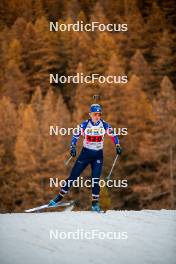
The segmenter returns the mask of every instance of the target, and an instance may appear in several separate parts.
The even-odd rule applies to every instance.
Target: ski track
[[[104,214],[99,214],[86,211],[80,212],[60,212],[5,214],[0,214],[0,235],[1,239],[0,250],[0,263],[3,264],[38,264],[42,263],[53,264],[57,263],[66,264],[77,264],[81,263],[102,264],[109,262],[113,264],[176,264],[176,211],[164,210],[157,211],[155,210],[144,210],[142,211],[109,211]],[[50,239],[50,230],[61,232],[77,231],[78,229],[86,231],[97,230],[107,232],[111,231],[118,232],[127,232],[128,239],[100,239],[96,238],[91,240],[85,239]]]

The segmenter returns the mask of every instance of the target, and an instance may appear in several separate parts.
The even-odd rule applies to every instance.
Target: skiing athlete
[[[99,212],[101,211],[99,204],[99,195],[100,189],[99,182],[102,170],[103,160],[103,147],[104,135],[107,134],[110,136],[114,143],[116,148],[116,152],[119,156],[122,152],[122,148],[120,146],[118,136],[114,134],[111,126],[101,118],[102,112],[102,107],[98,104],[92,104],[90,108],[90,119],[83,121],[79,128],[79,133],[73,135],[71,142],[70,149],[70,154],[72,157],[76,157],[76,145],[77,141],[82,134],[83,136],[83,147],[80,154],[75,163],[71,171],[70,175],[65,181],[64,187],[61,188],[59,193],[54,199],[50,201],[49,206],[57,206],[57,205],[68,191],[70,187],[70,183],[75,181],[89,164],[91,165],[92,175],[92,180],[94,180],[94,185],[92,185],[92,211]]]

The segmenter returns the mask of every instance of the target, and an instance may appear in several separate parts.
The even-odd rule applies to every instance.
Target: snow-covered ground
[[[89,212],[57,212],[25,214],[0,214],[0,264],[46,264],[81,264],[93,263],[100,264],[139,264],[176,264],[176,211],[160,210],[162,211],[147,210],[142,211],[109,211],[104,214],[100,214]],[[111,238],[114,234],[114,239]]]

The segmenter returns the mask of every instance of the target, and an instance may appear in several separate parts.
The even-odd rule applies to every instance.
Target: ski
[[[99,214],[106,213],[106,211],[100,210],[102,211],[97,212],[99,211],[93,211],[91,210],[90,212]]]
[[[51,208],[64,207],[68,207],[72,205],[74,205],[75,201],[73,200],[74,201],[64,202],[60,202],[56,205],[54,206],[50,206],[47,204],[42,205],[37,207],[25,210],[24,212],[28,213],[32,212],[36,212],[46,209]]]

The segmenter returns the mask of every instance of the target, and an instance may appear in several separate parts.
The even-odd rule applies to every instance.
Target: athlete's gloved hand
[[[116,153],[119,155],[123,154],[122,153],[122,149],[120,145],[118,144],[116,144]]]
[[[76,155],[76,146],[72,145],[70,151],[70,155],[73,157],[77,156]]]

